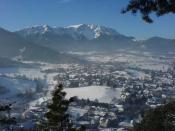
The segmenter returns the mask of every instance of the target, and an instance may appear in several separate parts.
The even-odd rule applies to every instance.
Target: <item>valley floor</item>
[[[85,125],[91,129],[97,129],[128,128],[133,126],[133,123],[140,120],[140,112],[144,109],[155,107],[165,103],[173,97],[175,97],[175,85],[174,87],[175,80],[173,72],[171,69],[171,64],[175,60],[175,56],[164,55],[160,56],[153,55],[149,53],[127,52],[119,52],[114,54],[92,53],[84,53],[72,52],[70,53],[78,56],[79,57],[88,60],[89,64],[57,64],[41,63],[22,61],[24,63],[29,65],[29,67],[6,67],[0,68],[0,101],[10,102],[15,103],[12,114],[20,120],[25,121],[20,123],[28,128],[32,127],[39,118],[43,116],[43,113],[47,111],[46,106],[47,102],[51,97],[50,93],[57,83],[63,83],[65,88],[64,90],[67,94],[67,99],[73,96],[77,96],[77,100],[71,105],[69,111],[73,118],[71,118],[76,126]],[[136,114],[132,111],[138,112]]]

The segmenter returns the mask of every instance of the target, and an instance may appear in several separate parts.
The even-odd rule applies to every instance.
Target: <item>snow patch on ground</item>
[[[67,98],[73,97],[74,96],[78,96],[78,98],[83,99],[88,99],[93,100],[97,99],[100,101],[98,102],[110,103],[113,98],[121,99],[120,98],[120,97],[122,89],[120,88],[116,88],[114,89],[109,87],[103,86],[90,86],[86,87],[72,88],[67,88],[63,90],[67,93]]]

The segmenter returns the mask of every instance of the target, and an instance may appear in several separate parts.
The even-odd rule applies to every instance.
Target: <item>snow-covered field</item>
[[[110,87],[104,86],[88,86],[86,87],[70,88],[66,88],[63,90],[67,93],[66,98],[66,99],[70,99],[68,98],[76,96],[80,99],[88,99],[93,101],[94,100],[98,100],[99,102],[106,103],[111,103],[113,99],[117,100],[121,99],[121,94],[122,88],[115,88],[115,89]],[[51,99],[51,95],[48,93],[47,95],[43,97],[43,96],[29,103],[29,104],[30,109],[33,109],[38,108],[38,104],[39,105],[43,102],[48,100]]]
[[[67,98],[69,98],[74,96],[78,96],[78,98],[83,99],[88,99],[93,100],[98,99],[99,102],[109,103],[113,100],[111,99],[117,98],[115,99],[120,99],[121,91],[123,89],[119,88],[115,88],[115,89],[109,87],[103,86],[90,86],[86,87],[72,88],[66,88],[65,91],[67,94]]]

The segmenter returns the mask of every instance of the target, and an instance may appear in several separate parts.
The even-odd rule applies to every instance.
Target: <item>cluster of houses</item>
[[[147,99],[146,103],[149,105],[155,106],[160,104],[164,104],[167,100],[174,99],[175,95],[175,75],[174,70],[162,71],[161,70],[157,71],[153,70],[136,68],[132,68],[130,67],[126,68],[125,65],[118,65],[111,63],[109,64],[103,64],[99,65],[95,64],[83,65],[74,67],[67,69],[62,69],[60,73],[56,76],[54,78],[55,80],[59,80],[63,83],[64,87],[72,87],[70,88],[78,87],[93,86],[91,85],[100,86],[107,86],[113,88],[122,88],[123,92],[121,97],[122,99],[126,99],[132,97],[131,99],[135,99],[135,97],[138,97],[138,99],[145,98]]]
[[[64,87],[79,87],[96,85],[98,86],[103,85],[113,88],[122,88],[121,100],[114,100],[110,103],[101,103],[97,100],[92,101],[83,99],[76,99],[71,105],[69,111],[71,115],[71,119],[76,127],[80,127],[82,125],[86,126],[89,129],[97,130],[102,129],[125,129],[132,128],[133,124],[140,121],[142,119],[143,111],[148,108],[152,108],[166,103],[172,100],[175,100],[175,74],[173,70],[164,71],[158,71],[145,69],[133,68],[127,69],[123,66],[114,64],[103,64],[99,65],[94,64],[90,65],[83,65],[70,68],[65,68],[59,69],[58,75],[54,77],[54,80],[63,82]],[[38,105],[37,108],[28,109],[23,113],[23,117],[24,121],[34,123],[43,117],[44,113],[48,110],[46,108],[47,102],[46,101]],[[133,77],[139,73],[142,74],[140,77]]]
[[[54,78],[57,79],[61,79],[66,87],[79,87],[95,85],[104,85],[108,86],[112,88],[122,88],[121,100],[116,102],[108,103],[111,109],[107,108],[98,107],[97,105],[93,106],[86,104],[86,107],[82,108],[88,111],[82,115],[77,115],[75,122],[77,126],[82,125],[87,125],[87,127],[95,129],[104,128],[117,128],[121,127],[126,128],[132,127],[133,123],[141,120],[141,116],[143,111],[148,108],[153,108],[160,105],[164,104],[170,101],[175,100],[175,79],[173,70],[163,71],[159,70],[159,71],[145,69],[133,68],[137,72],[141,72],[146,75],[139,77],[133,77],[132,72],[127,72],[127,70],[122,70],[122,68],[111,65],[110,67],[107,65],[102,65],[100,66],[95,65],[91,66],[86,66],[78,70],[72,70],[71,74],[70,72],[61,76],[59,75]],[[79,104],[73,106],[80,109]]]

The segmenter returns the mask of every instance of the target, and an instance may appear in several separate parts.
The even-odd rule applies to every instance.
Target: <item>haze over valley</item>
[[[175,58],[175,39],[169,39],[154,36],[145,40],[138,40],[131,36],[127,36],[118,32],[114,29],[108,27],[92,24],[81,24],[64,27],[52,27],[47,25],[35,26],[26,28],[12,32],[0,27],[0,100],[6,103],[14,103],[12,113],[19,121],[20,125],[24,125],[24,129],[29,129],[34,127],[36,121],[41,118],[47,110],[46,107],[51,98],[51,94],[56,84],[61,83],[64,85],[64,90],[67,94],[66,99],[76,96],[76,101],[68,108],[71,115],[71,119],[76,126],[84,125],[88,128],[101,130],[106,129],[116,129],[134,126],[132,121],[139,121],[139,115],[142,110],[158,106],[169,100],[175,96],[175,74],[173,65]],[[132,113],[134,109],[136,112]]]

